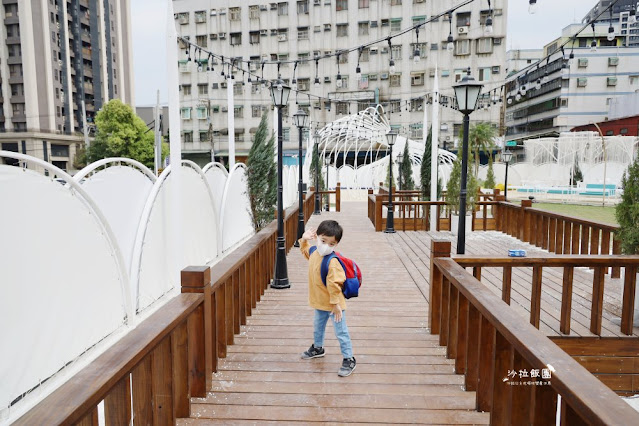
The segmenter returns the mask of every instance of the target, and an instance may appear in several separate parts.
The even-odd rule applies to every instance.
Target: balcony
[[[7,60],[7,64],[11,65],[12,64],[22,64],[22,59],[21,55],[19,56],[10,56]]]
[[[84,42],[91,43],[91,40],[90,33],[84,32],[83,30],[81,37],[82,41]]]
[[[11,37],[7,37],[6,42],[7,45],[11,45],[20,44],[21,39],[20,38],[19,36],[9,36]]]
[[[5,25],[19,24],[19,18],[17,14],[16,14],[12,16],[6,16],[4,22]]]
[[[12,122],[17,123],[26,123],[26,115],[23,113],[17,113],[12,116]]]

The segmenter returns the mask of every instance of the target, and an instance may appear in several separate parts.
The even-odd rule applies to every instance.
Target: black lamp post
[[[294,244],[295,248],[300,246],[298,241],[303,235],[305,227],[303,203],[303,198],[302,153],[303,128],[307,127],[309,115],[304,110],[300,109],[293,116],[295,125],[298,127],[298,137],[299,141],[298,146],[299,163],[298,161],[299,177],[298,188],[299,204],[297,238]]]
[[[287,104],[290,92],[290,88],[284,84],[280,78],[271,84],[271,94],[273,105],[277,108],[278,118],[278,132],[277,143],[278,147],[277,156],[278,178],[278,213],[276,258],[274,278],[270,287],[277,289],[284,289],[290,287],[287,270],[286,250],[284,232],[283,213],[283,179],[282,175],[283,163],[283,145],[282,110]]]
[[[325,155],[326,169],[326,189],[328,192],[329,188],[329,170],[330,156],[326,157]],[[325,211],[329,212],[330,210],[330,194],[326,193],[327,198],[327,202],[325,206]]]
[[[319,132],[315,132],[314,137],[315,147],[314,145],[315,151],[316,162],[315,173],[315,206],[314,215],[320,215],[321,213],[320,197],[319,190],[320,192],[319,183],[320,170],[319,159],[319,144],[321,137]]]
[[[398,134],[395,130],[391,129],[386,135],[388,144],[390,148],[390,154],[389,158],[390,166],[389,198],[387,215],[387,219],[385,233],[395,233],[394,226],[394,216],[393,193],[393,171],[392,150],[396,140]]]
[[[513,154],[511,151],[507,150],[501,154],[502,161],[506,163],[505,178],[504,194],[506,201],[507,199],[508,183],[508,172],[509,162],[511,161]]]
[[[459,111],[464,114],[463,126],[463,142],[462,157],[459,218],[457,248],[457,254],[465,254],[465,224],[467,193],[468,143],[469,145],[469,115],[476,109],[477,103],[483,84],[476,81],[470,74],[470,68],[468,68],[467,75],[457,84],[453,86]]]

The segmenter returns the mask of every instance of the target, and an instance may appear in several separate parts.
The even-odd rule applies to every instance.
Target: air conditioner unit
[[[220,82],[220,87],[223,88],[227,88],[227,84],[226,82],[222,82],[221,84]]]
[[[496,45],[501,45],[502,43],[502,38],[494,38],[493,40],[493,44]]]
[[[389,74],[387,73],[381,73],[380,78],[382,80],[387,80],[389,78]]]
[[[429,76],[431,77],[435,77],[435,69],[430,69],[429,72]]]
[[[287,34],[278,34],[278,41],[280,42],[287,41]]]
[[[388,53],[388,49],[387,47],[383,47],[381,51],[382,54],[386,54]]]
[[[222,112],[228,112],[228,107],[224,107],[224,105],[221,109]]]
[[[469,31],[469,27],[465,26],[460,26],[462,27],[458,27],[458,33],[461,34],[467,34]]]
[[[314,0],[314,3],[312,3],[316,6],[322,5],[321,4],[321,0]]]
[[[267,36],[268,34],[268,30],[262,29],[264,30],[260,30],[260,36]]]
[[[493,74],[499,74],[500,72],[500,66],[493,66],[491,71],[492,71]]]
[[[260,5],[259,10],[262,11],[267,11],[268,9],[266,5]]]
[[[222,40],[226,38],[226,33],[222,32],[220,33],[218,33],[218,38]]]

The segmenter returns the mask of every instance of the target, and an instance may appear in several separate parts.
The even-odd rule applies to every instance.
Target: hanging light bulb
[[[486,18],[485,27],[485,33],[488,34],[492,34],[493,32],[493,19],[491,15],[490,15]]]
[[[361,69],[359,65],[359,63],[356,68],[356,78],[358,82],[361,81],[361,77],[362,77],[361,73]]]
[[[614,28],[611,23],[608,29],[607,40],[609,41],[613,41],[615,38],[615,32]]]
[[[341,88],[342,86],[342,77],[338,70],[338,73],[336,79],[336,84],[337,88]]]
[[[391,58],[389,65],[389,70],[391,74],[395,73],[396,69],[394,60],[392,59]]]
[[[530,14],[535,14],[537,10],[537,0],[529,0],[529,8],[528,10]]]
[[[591,51],[594,52],[597,50],[597,44],[596,40],[593,40],[591,43]]]
[[[515,97],[516,102],[517,101],[520,101],[522,97],[522,95],[518,92]]]
[[[542,79],[540,78],[538,78],[536,82],[536,90],[540,90],[542,86]]]
[[[541,81],[543,83],[541,84],[545,84],[549,81],[549,77],[547,69],[546,69],[544,73],[544,75]]]
[[[297,90],[297,79],[295,78],[293,78],[291,82],[292,84],[292,88],[293,90]]]
[[[413,59],[414,63],[419,63],[421,59],[420,55],[420,51],[416,44],[416,46],[414,52]]]
[[[447,51],[452,52],[454,49],[454,40],[452,34],[453,33],[449,34],[447,41]]]
[[[519,90],[522,96],[525,96],[527,92],[528,88],[529,87],[525,84],[522,84]]]
[[[514,102],[513,101],[512,97],[509,97],[507,100],[507,104],[510,105]]]
[[[314,83],[315,87],[319,87],[320,85],[320,81],[318,77],[316,77]]]
[[[637,23],[636,11],[636,7],[633,3],[628,20],[628,22],[631,26],[632,25]]]
[[[562,65],[562,76],[565,76],[569,75],[570,72],[568,64],[568,61],[564,61]]]

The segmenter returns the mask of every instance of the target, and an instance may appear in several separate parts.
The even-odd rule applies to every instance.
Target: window
[[[183,95],[187,96],[191,95],[191,85],[182,85]]]
[[[258,31],[253,31],[249,33],[249,40],[250,44],[259,44],[260,42],[260,32]]]
[[[348,36],[348,24],[337,24],[336,28],[337,32],[337,37],[344,37]]]
[[[349,78],[348,76],[342,76],[341,81],[341,83],[338,82],[337,84],[337,88],[340,89],[346,89],[348,88]]]
[[[68,145],[56,144],[51,144],[51,156],[54,157],[69,157],[69,147]]]
[[[608,87],[612,87],[617,85],[617,77],[607,77],[607,85]]]
[[[391,6],[397,5],[401,5],[402,4],[402,0],[391,0]]]
[[[390,87],[399,87],[401,83],[401,74],[399,73],[395,73],[397,74],[391,74],[390,77]]]
[[[391,49],[392,55],[392,59],[397,60],[403,59],[402,58],[402,49],[403,45],[393,45]]]
[[[300,61],[299,66],[308,66],[309,64],[308,60],[310,59],[310,55],[308,52],[304,52],[302,53],[298,53],[298,58],[301,62]]]
[[[298,79],[298,90],[301,91],[308,91],[310,88],[310,79],[308,78],[304,78],[302,79]]]
[[[252,114],[252,118],[260,118],[262,115],[262,106],[260,105],[252,105],[251,108]]]
[[[202,142],[209,141],[209,132],[207,131],[200,131],[199,134],[199,141]]]
[[[423,123],[413,123],[415,124],[410,124],[409,129],[409,137],[416,139],[419,139],[423,137]]]
[[[384,27],[389,25],[389,20],[387,19],[382,19],[381,22],[381,26]]]
[[[470,41],[466,39],[462,39],[464,40],[456,40],[455,43],[455,55],[469,55],[470,53]]]
[[[490,81],[491,73],[491,68],[489,67],[487,68],[480,68],[479,71],[479,81]]]
[[[314,32],[321,32],[321,26],[317,25],[315,26],[314,27]]]
[[[412,19],[413,25],[417,25],[425,23],[427,17],[424,15],[420,16],[413,16]]]
[[[206,84],[198,84],[198,94],[201,95],[207,95],[208,93],[208,85]]]
[[[438,50],[439,46],[439,44],[437,43],[431,43],[430,46],[430,50],[433,51],[434,51]]]
[[[393,113],[397,113],[401,112],[401,101],[399,100],[391,100],[390,103],[390,111]],[[392,129],[395,126],[391,126]],[[394,129],[398,131],[400,130],[398,129]]]
[[[207,119],[208,117],[207,107],[201,106],[196,108],[196,115],[197,119]]]
[[[249,19],[259,19],[260,17],[260,10],[258,5],[252,5],[254,6],[249,6]]]
[[[492,53],[493,49],[493,39],[491,38],[481,38],[477,40],[477,52],[478,54],[487,53]]]
[[[469,12],[465,12],[463,13],[457,13],[456,15],[457,19],[457,23],[456,26],[459,27],[466,26],[470,26],[471,13]]]
[[[363,35],[368,35],[369,33],[369,22],[367,21],[363,22],[359,22],[358,25],[358,35],[362,36]]]
[[[240,21],[241,19],[241,8],[239,7],[231,7],[233,8],[229,8],[229,20],[232,21]]]
[[[324,31],[331,31],[331,24],[324,24]]]
[[[242,95],[243,93],[243,85],[240,81],[240,83],[235,83],[233,86],[233,94],[236,95]]]
[[[370,49],[368,48],[364,48],[362,51],[360,58],[360,62],[368,62],[369,60],[370,53]]]
[[[207,47],[207,36],[205,35],[198,35],[200,36],[196,36],[196,44],[201,47]]]
[[[578,67],[581,68],[586,68],[588,65],[588,58],[579,58],[578,61]]]
[[[411,75],[411,86],[423,86],[424,84],[424,72],[412,72]]]
[[[421,111],[423,110],[424,98],[422,97],[417,97],[419,98],[414,98],[410,100],[410,105],[411,111]],[[422,79],[423,77],[423,72],[422,74]]]
[[[298,1],[297,4],[297,13],[300,14],[308,14],[309,12],[309,5],[308,0],[304,0],[302,1]]]
[[[288,3],[286,2],[281,2],[283,3],[278,3],[278,16],[283,16],[288,15]]]
[[[339,55],[338,56],[338,62],[339,64],[343,64],[348,63],[348,52],[343,52]]]
[[[233,45],[241,45],[242,41],[242,33],[240,32],[236,33],[231,33],[230,36],[230,44]]]
[[[189,22],[189,13],[187,12],[183,12],[185,13],[178,13],[177,16],[178,22],[182,25],[188,24]]]
[[[336,3],[336,11],[339,11],[348,10],[348,0],[337,0]]]
[[[206,17],[207,19],[206,11],[196,11],[195,14],[195,22],[198,23],[206,23]]]
[[[234,118],[243,118],[243,106],[239,105],[241,106],[235,106],[234,109]]]
[[[193,135],[192,131],[185,131],[183,134],[183,141],[186,143],[192,143],[193,141]]]
[[[181,108],[181,118],[185,120],[190,120],[191,118],[191,109],[190,107],[188,108]]]
[[[391,19],[390,24],[390,31],[393,32],[398,32],[401,30],[402,20],[401,18],[394,18],[396,19]]]
[[[441,73],[441,77],[449,77],[450,75],[450,70],[442,70]]]
[[[344,102],[337,102],[336,105],[336,114],[339,115],[344,115],[348,114],[348,103]]]
[[[290,127],[283,127],[282,130],[283,137],[283,141],[287,141],[286,142],[290,141]]]
[[[369,79],[367,74],[362,74],[358,85],[358,89],[363,90],[368,89],[369,84]]]
[[[608,66],[614,67],[618,66],[619,62],[619,58],[617,57],[609,57],[608,60]]]
[[[466,69],[455,69],[454,72],[454,76],[455,82],[459,82],[467,73]]]
[[[587,78],[578,78],[577,81],[577,87],[586,87],[587,85]]]
[[[309,38],[309,27],[298,27],[297,32],[298,30],[298,40],[307,39]]]
[[[358,6],[360,9],[365,8],[369,8],[369,0],[359,0],[358,2]]]
[[[624,128],[620,129],[620,135],[624,135],[628,134],[628,128]]]

